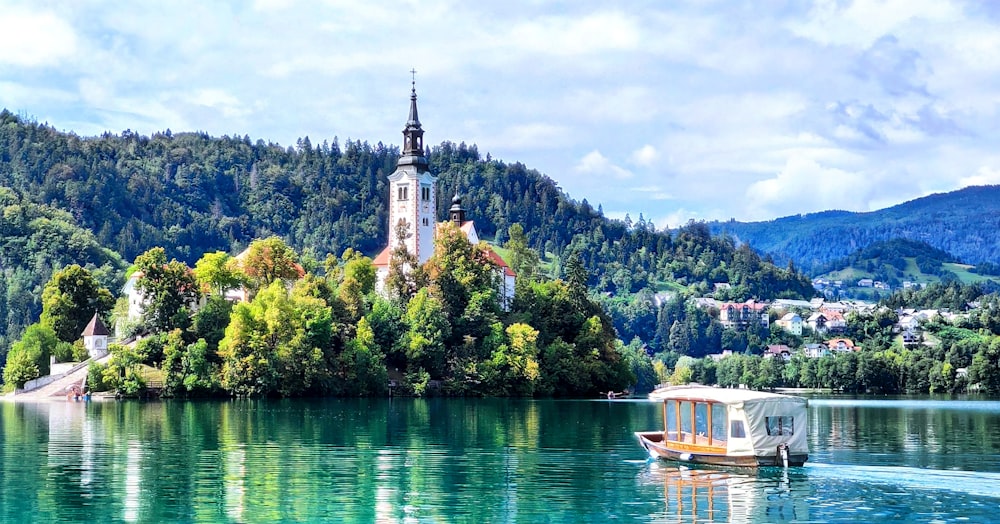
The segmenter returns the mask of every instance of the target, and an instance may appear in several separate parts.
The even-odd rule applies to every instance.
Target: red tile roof
[[[103,323],[96,313],[95,314],[82,333],[81,336],[108,336],[110,333],[107,327]]]
[[[486,250],[490,260],[504,271],[504,275],[513,277],[516,276],[512,270],[506,263],[497,253],[487,246]]]
[[[387,245],[373,260],[373,265],[377,267],[389,266],[391,251]]]

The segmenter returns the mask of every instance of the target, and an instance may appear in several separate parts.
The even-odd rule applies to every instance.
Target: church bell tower
[[[409,115],[403,133],[403,149],[396,169],[388,178],[390,187],[389,198],[389,249],[395,249],[400,241],[398,237],[399,225],[403,223],[404,235],[402,241],[410,253],[416,256],[418,263],[423,264],[433,255],[436,208],[436,177],[429,172],[428,160],[424,155],[423,130],[418,117],[415,80],[411,88]]]

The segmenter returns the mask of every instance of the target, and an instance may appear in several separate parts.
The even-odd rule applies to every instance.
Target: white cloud
[[[295,0],[253,0],[252,6],[254,10],[267,12],[274,11],[278,11],[290,8],[295,2]]]
[[[601,176],[611,176],[617,179],[625,179],[632,178],[633,174],[629,171],[616,165],[603,155],[597,150],[593,150],[585,155],[579,162],[574,169],[578,172],[586,174]]]
[[[77,44],[76,32],[67,21],[48,11],[34,12],[16,7],[4,7],[0,12],[0,50],[0,65],[5,64],[24,67],[38,67],[53,66],[72,56],[76,50]]]
[[[643,40],[640,26],[633,17],[621,12],[596,12],[582,17],[560,16],[547,16],[521,22],[512,26],[507,37],[511,45],[532,52],[569,56],[588,54],[607,50],[623,51],[636,49]]]
[[[541,122],[522,123],[508,126],[495,135],[488,135],[480,139],[482,143],[490,144],[494,147],[516,149],[542,149],[555,146],[568,144],[573,131],[566,126]]]
[[[647,144],[634,151],[630,157],[630,161],[635,165],[643,167],[650,167],[658,160],[659,154],[654,146]]]
[[[776,215],[787,215],[825,209],[839,209],[857,211],[867,211],[867,195],[877,179],[872,173],[854,172],[822,165],[815,160],[804,156],[791,156],[787,161],[783,169],[771,178],[756,181],[749,185],[746,192],[746,214],[756,219],[763,219]]]
[[[193,103],[220,111],[224,117],[230,118],[247,116],[250,112],[250,109],[240,102],[236,97],[224,90],[220,89],[201,89],[194,92],[189,98]]]
[[[825,45],[850,45],[865,48],[881,36],[898,32],[906,27],[930,22],[945,23],[955,20],[959,15],[958,9],[951,2],[939,0],[861,0],[845,3],[834,0],[823,0],[815,3],[806,20],[797,20],[789,24],[790,29],[798,36],[814,40]]]
[[[964,177],[959,180],[959,187],[986,185],[993,185],[1000,184],[1000,170],[989,166],[983,166],[978,169],[974,175]]]

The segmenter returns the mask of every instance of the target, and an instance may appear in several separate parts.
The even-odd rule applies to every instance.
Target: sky
[[[938,0],[834,1],[539,1],[407,1],[395,2],[320,0],[63,2],[0,0],[0,107],[83,137],[109,132],[203,131],[215,136],[235,135],[290,145],[306,135],[314,145],[335,138],[399,145],[407,114],[413,69],[426,144],[465,142],[506,162],[520,162],[554,179],[571,198],[600,206],[608,217],[652,220],[657,228],[676,227],[692,219],[754,221],[832,209],[872,211],[930,194],[1000,181],[1000,3]]]

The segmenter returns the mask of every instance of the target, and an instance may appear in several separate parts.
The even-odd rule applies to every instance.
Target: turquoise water
[[[631,432],[660,427],[658,404],[637,400],[619,401],[354,399],[348,400],[192,402],[123,402],[0,404],[0,522],[844,522],[1000,522],[1000,402],[978,401],[812,399],[809,418],[812,455],[806,467],[757,471],[694,469],[648,460]]]

